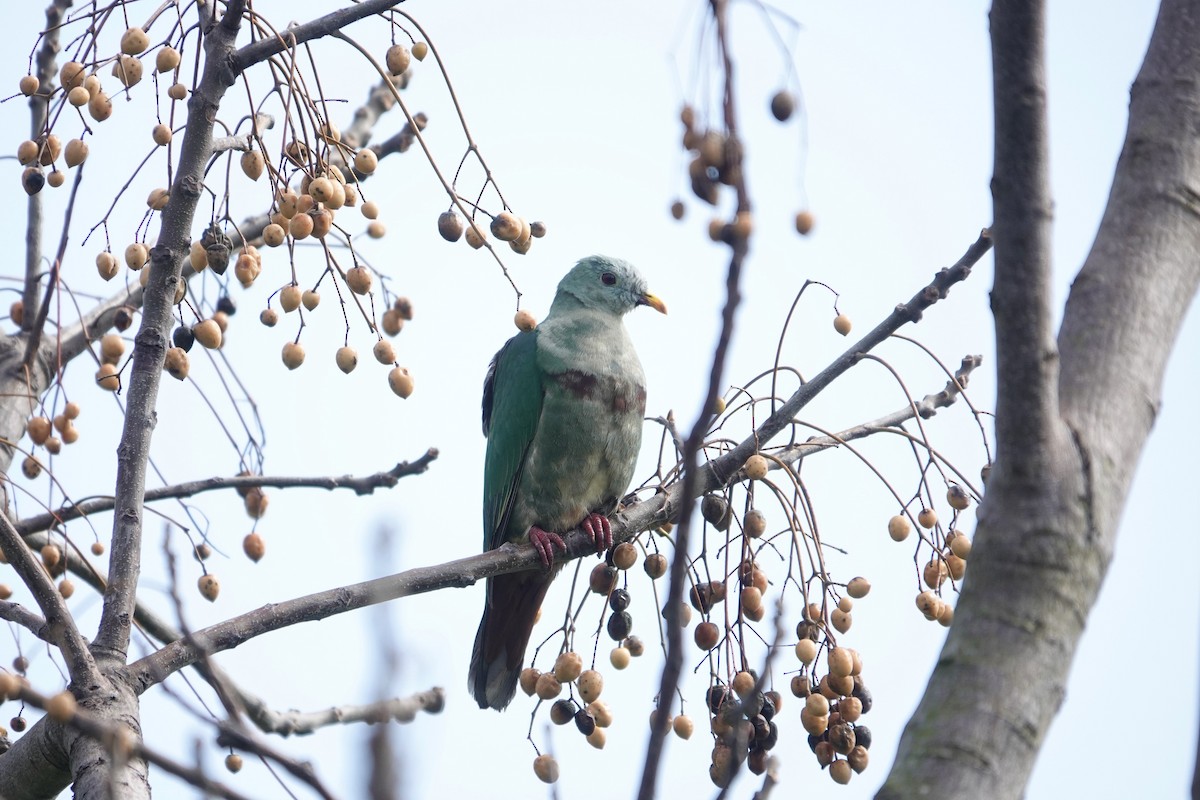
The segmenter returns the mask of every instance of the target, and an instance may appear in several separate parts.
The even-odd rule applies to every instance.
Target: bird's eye
[[[610,286],[614,285],[617,281],[616,276],[611,272],[604,272],[601,277],[602,282],[606,285]]]

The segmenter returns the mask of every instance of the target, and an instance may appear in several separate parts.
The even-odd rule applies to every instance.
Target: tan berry
[[[468,245],[474,249],[478,249],[482,247],[486,241],[487,235],[485,231],[479,224],[474,221],[470,221],[467,226],[465,236],[465,240]]]
[[[195,325],[192,330],[195,340],[208,349],[216,349],[220,347],[223,339],[221,329],[218,323],[212,319],[208,319],[200,322]]]
[[[59,74],[59,81],[64,89],[73,88],[77,86],[82,86],[86,76],[86,70],[84,66],[78,62],[72,61],[67,61],[61,68]]]
[[[694,725],[690,717],[686,715],[680,714],[673,719],[672,727],[676,735],[680,738],[686,740],[690,738],[694,730]]]
[[[950,627],[953,621],[954,615],[954,608],[948,603],[942,602],[938,610],[937,618],[937,622],[944,627]]]
[[[580,675],[578,681],[578,691],[581,698],[585,703],[590,703],[598,699],[603,689],[604,683],[601,673],[595,670],[587,670]]]
[[[387,339],[379,339],[373,347],[373,355],[378,362],[385,365],[394,363],[396,359],[395,352],[393,345]]]
[[[263,240],[266,245],[272,247],[276,247],[282,245],[286,237],[286,231],[280,224],[272,223],[266,226],[263,230]]]
[[[181,83],[175,83],[168,88],[167,93],[172,100],[181,101],[187,97],[187,87]]]
[[[462,219],[454,210],[448,210],[439,215],[437,223],[438,231],[442,238],[449,242],[456,242],[462,237],[464,230]]]
[[[803,663],[807,665],[813,663],[817,657],[818,647],[817,643],[811,639],[803,638],[796,643],[795,650],[798,659]]]
[[[234,753],[231,753],[225,757],[224,763],[226,768],[230,773],[237,773],[243,768],[243,759],[238,755]]]
[[[110,391],[115,391],[120,388],[120,380],[115,366],[108,364],[101,364],[95,376],[95,379],[100,388]]]
[[[61,186],[65,183],[65,174],[63,171],[55,169],[46,176],[46,183],[53,188],[57,188]]]
[[[153,141],[160,146],[164,146],[172,141],[173,136],[171,128],[167,125],[161,123],[154,126],[151,133]]]
[[[258,562],[265,555],[265,542],[258,532],[252,532],[243,538],[243,550],[246,556],[254,562]]]
[[[301,295],[301,302],[307,311],[314,311],[318,306],[321,300],[320,294],[314,290],[305,290]]]
[[[197,585],[201,595],[211,602],[215,601],[219,595],[220,587],[219,581],[215,575],[209,573],[201,576],[198,580]]]
[[[182,348],[176,347],[168,348],[164,362],[164,370],[174,378],[181,381],[186,379],[189,373],[190,367],[189,359],[187,353]]]
[[[386,234],[386,226],[381,222],[374,220],[367,225],[367,233],[370,238],[378,239],[383,238]]]
[[[112,115],[113,107],[111,100],[107,94],[101,91],[93,95],[88,104],[89,113],[95,121],[102,122],[108,119]]]
[[[751,509],[746,515],[743,521],[743,530],[746,535],[752,538],[758,538],[762,536],[766,529],[766,518],[762,511],[755,509]]]
[[[158,51],[155,59],[156,71],[160,73],[164,73],[172,71],[178,67],[181,61],[180,53],[172,47],[166,46]]]
[[[644,571],[653,579],[657,579],[663,576],[666,572],[668,565],[666,557],[658,553],[647,556],[643,563]]]
[[[950,540],[950,549],[953,554],[964,561],[968,558],[972,548],[972,542],[966,535],[961,532],[957,532]]]
[[[139,59],[130,55],[121,55],[114,64],[112,70],[112,75],[118,79],[125,87],[131,88],[141,81],[143,73],[143,65]]]
[[[414,392],[414,380],[408,369],[404,367],[397,366],[390,371],[388,377],[389,386],[393,392],[402,398],[407,398]]]
[[[58,589],[59,593],[64,599],[68,599],[73,596],[75,589],[74,583],[68,578],[64,578],[59,582]]]
[[[841,677],[850,676],[853,666],[853,658],[849,648],[841,647],[832,647],[827,652],[827,667],[831,675]]]
[[[541,673],[535,668],[529,667],[522,670],[519,676],[519,683],[522,690],[528,696],[532,696],[535,692],[537,681]]]
[[[761,590],[755,586],[747,586],[742,589],[741,596],[741,607],[748,615],[756,615],[763,610],[763,596]]]
[[[932,591],[923,591],[917,597],[915,601],[918,609],[921,613],[931,620],[936,618],[940,609],[941,601]]]
[[[77,108],[85,106],[90,101],[91,96],[87,89],[83,86],[78,86],[71,89],[67,95],[67,99],[70,105]]]
[[[522,331],[530,331],[536,328],[537,322],[533,314],[526,310],[522,309],[515,314],[514,319],[514,323],[517,328]]]
[[[918,523],[923,527],[927,529],[931,529],[936,525],[938,517],[935,511],[931,508],[923,508],[919,513],[917,519]]]
[[[360,212],[366,219],[371,220],[377,219],[379,212],[378,204],[373,201],[369,201],[362,204],[360,208]]]
[[[835,760],[829,766],[829,773],[831,778],[837,783],[843,785],[848,784],[851,779],[853,772],[848,761],[844,760]]]
[[[39,80],[36,76],[30,75],[24,75],[19,82],[19,89],[22,94],[26,96],[31,96],[37,92],[40,84]]]
[[[837,607],[843,611],[848,612],[852,611],[854,603],[851,597],[845,596],[840,598]]]
[[[385,62],[389,72],[394,76],[398,76],[407,70],[411,62],[411,54],[407,47],[400,45],[393,45],[386,51],[385,58]]]
[[[369,270],[361,266],[357,266],[350,269],[346,272],[346,282],[348,287],[356,294],[361,295],[365,295],[370,292],[372,285],[372,276]]]
[[[951,553],[945,556],[945,563],[951,578],[955,581],[961,581],[965,573],[966,561]]]
[[[125,352],[125,344],[123,339],[119,334],[113,333],[109,333],[102,337],[100,345],[101,355],[102,360],[110,363],[114,363],[118,362]]]
[[[540,699],[545,700],[555,699],[561,692],[562,686],[552,672],[539,674],[535,686],[535,692]]]
[[[378,156],[373,150],[364,148],[357,153],[354,158],[354,167],[357,171],[368,175],[373,173],[378,168]]]
[[[583,663],[581,658],[578,653],[569,651],[560,654],[555,661],[553,672],[556,679],[564,683],[573,681],[579,677],[583,670]]]
[[[300,306],[302,299],[302,290],[297,286],[293,284],[285,287],[280,291],[279,297],[280,305],[286,313],[294,312]]]
[[[27,456],[22,463],[22,472],[26,478],[32,480],[38,477],[41,473],[42,467],[39,461],[32,456]]]
[[[61,433],[63,443],[68,445],[76,442],[79,438],[79,433],[78,429],[69,423],[68,424]]]
[[[52,427],[50,421],[45,417],[39,416],[30,418],[27,424],[27,431],[32,441],[37,445],[41,445],[45,443],[50,436],[52,431]]]
[[[91,553],[96,556],[101,556],[105,551],[105,546],[101,541],[93,542],[90,548]]]
[[[72,168],[82,163],[86,160],[89,149],[87,143],[78,138],[69,140],[65,148],[64,156],[67,167]]]
[[[159,187],[151,190],[147,198],[147,206],[153,210],[160,211],[165,208],[170,198],[169,191],[165,188]]]
[[[798,233],[802,235],[808,235],[813,229],[815,221],[813,214],[809,211],[805,210],[798,213],[795,218],[795,227]]]
[[[52,720],[64,724],[70,722],[75,716],[77,709],[77,701],[70,691],[62,691],[48,698],[45,705],[45,711]]]
[[[954,509],[959,511],[964,510],[969,507],[970,501],[970,497],[966,490],[957,484],[952,484],[948,487],[946,496],[948,504]]]
[[[849,596],[856,599],[860,599],[864,597],[869,593],[871,586],[869,582],[866,578],[860,576],[852,579],[847,585],[847,592]]]
[[[623,542],[614,548],[613,555],[613,563],[619,570],[628,570],[637,564],[637,550],[636,546],[629,542]]]
[[[745,463],[744,467],[747,477],[751,480],[761,480],[766,477],[768,470],[768,460],[760,454],[756,454],[749,457]]]
[[[40,148],[38,143],[32,140],[25,140],[17,147],[17,158],[19,163],[24,166],[32,164],[39,159]]]
[[[839,702],[839,706],[838,710],[842,720],[852,723],[857,722],[862,713],[862,702],[858,697],[848,696],[842,698]]]
[[[260,178],[264,171],[265,163],[263,155],[258,150],[248,150],[242,154],[240,161],[240,165],[244,174],[252,180],[256,181]]]
[[[948,567],[946,563],[943,559],[934,556],[923,568],[922,575],[925,585],[931,589],[938,589],[943,583],[948,575]]]
[[[278,314],[272,308],[268,308],[261,311],[259,317],[260,321],[264,326],[273,327],[278,323]]]
[[[627,647],[619,646],[610,651],[610,662],[613,667],[618,670],[624,670],[629,666],[631,659],[631,652]]]
[[[141,55],[149,46],[150,42],[149,37],[144,29],[137,27],[130,27],[122,36],[120,42],[120,46],[122,53],[132,56]]]
[[[902,542],[908,537],[911,531],[911,526],[907,518],[904,515],[900,514],[890,518],[888,524],[888,532],[890,537],[897,542]]]
[[[830,620],[834,628],[841,633],[846,633],[851,627],[853,622],[852,613],[844,611],[839,608],[835,608],[830,615]]]
[[[559,777],[559,768],[555,759],[550,754],[543,754],[536,757],[533,764],[535,775],[543,782],[549,784],[555,783]]]
[[[342,372],[348,374],[354,370],[358,362],[356,350],[348,346],[343,346],[336,351],[335,360],[338,367]]]
[[[843,336],[847,335],[851,332],[852,326],[850,318],[844,314],[839,314],[834,320],[833,324],[836,332]]]
[[[286,342],[282,349],[282,360],[285,366],[290,370],[294,370],[303,364],[305,353],[302,345],[295,342]]]
[[[145,266],[149,259],[149,254],[148,249],[144,244],[136,242],[126,247],[124,254],[125,263],[130,269],[139,270]]]

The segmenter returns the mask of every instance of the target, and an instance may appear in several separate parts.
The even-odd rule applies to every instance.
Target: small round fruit
[[[45,443],[52,433],[52,427],[49,419],[45,417],[40,416],[36,417],[32,417],[27,424],[27,431],[32,441],[37,445],[41,445]]]
[[[798,659],[806,665],[814,662],[817,656],[818,646],[816,642],[807,638],[801,638],[795,646],[795,651]]]
[[[152,138],[155,143],[160,146],[164,146],[170,143],[173,136],[171,128],[167,125],[161,123],[154,126],[152,130]]]
[[[546,672],[539,675],[535,684],[535,692],[540,699],[545,700],[550,700],[555,698],[561,693],[562,685],[557,679],[552,672]]]
[[[68,102],[73,106],[77,108],[87,105],[91,98],[90,94],[86,88],[82,86],[78,86],[73,88],[68,92],[67,97]]]
[[[491,232],[498,240],[509,242],[517,240],[522,232],[522,220],[512,212],[506,210],[496,215],[493,219],[490,226]]]
[[[321,299],[320,294],[314,290],[306,290],[300,294],[301,304],[309,311],[313,311],[319,306]]]
[[[407,70],[411,62],[411,54],[407,47],[400,45],[393,45],[386,51],[385,58],[385,63],[391,75],[398,76]]]
[[[671,216],[676,220],[682,220],[685,214],[686,208],[684,204],[681,200],[677,200],[672,203],[670,210]]]
[[[75,586],[73,582],[68,578],[63,578],[58,585],[58,590],[61,597],[68,599],[74,594]]]
[[[522,309],[515,314],[514,319],[514,323],[517,328],[522,331],[530,331],[535,329],[537,325],[536,319],[532,313],[526,310]]]
[[[965,561],[968,557],[972,548],[972,541],[960,532],[950,540],[950,549],[953,555]]]
[[[456,242],[463,236],[464,226],[461,218],[454,210],[449,210],[439,215],[437,223],[438,230],[443,239],[449,242]]]
[[[245,555],[254,562],[258,562],[265,555],[265,542],[258,532],[252,532],[244,537],[242,545]]]
[[[827,652],[827,666],[830,674],[835,676],[844,677],[850,675],[853,667],[853,658],[849,648],[841,647],[832,647]]]
[[[556,725],[564,725],[572,720],[575,715],[575,704],[570,700],[562,699],[552,703],[550,711],[550,718],[552,723]]]
[[[66,145],[64,155],[66,165],[70,168],[77,166],[85,161],[87,157],[89,149],[87,143],[80,139],[70,139]]]
[[[798,233],[802,235],[808,235],[813,229],[815,222],[813,214],[808,209],[797,213],[795,219],[795,227]]]
[[[720,637],[720,630],[716,624],[710,621],[706,621],[698,624],[694,632],[694,640],[698,648],[704,651],[710,650],[717,645]]]
[[[372,285],[372,276],[369,270],[361,266],[354,266],[346,272],[346,282],[350,289],[356,294],[361,295],[365,295],[370,292]]]
[[[378,204],[373,201],[367,201],[360,208],[360,212],[367,220],[375,220],[378,216],[379,211]]]
[[[169,46],[165,46],[157,52],[155,61],[157,73],[163,73],[170,72],[178,67],[181,61],[181,57],[179,51]]]
[[[113,65],[111,74],[115,77],[127,88],[131,88],[141,81],[143,73],[143,67],[141,61],[132,55],[120,55]]]
[[[560,654],[555,661],[553,672],[556,679],[564,683],[573,681],[581,676],[583,669],[583,661],[577,652],[569,651]]]
[[[187,87],[181,83],[175,83],[168,88],[167,93],[172,100],[181,101],[187,97]]]
[[[427,43],[423,41],[418,41],[413,44],[411,51],[412,56],[421,62],[427,55],[429,51],[429,47]]]
[[[465,241],[471,248],[476,249],[483,247],[487,237],[485,230],[480,225],[473,221],[468,224],[465,234]]]
[[[550,785],[558,781],[559,775],[559,768],[557,763],[553,756],[547,754],[543,754],[536,757],[533,764],[534,771],[539,780]]]
[[[294,370],[303,364],[305,353],[302,345],[296,342],[286,342],[282,349],[282,360],[285,366],[290,370]]]
[[[935,555],[924,567],[922,571],[922,577],[925,585],[932,589],[937,589],[942,585],[948,575],[949,569],[944,559],[939,558]]]
[[[220,585],[216,576],[210,573],[207,573],[199,577],[197,584],[200,593],[203,597],[211,602],[215,601],[219,595]]]
[[[388,377],[389,386],[393,392],[402,398],[407,398],[413,393],[414,387],[414,381],[412,376],[408,369],[404,367],[397,366],[390,371]]]
[[[339,369],[344,373],[348,374],[354,370],[358,362],[356,350],[348,346],[343,346],[336,351],[335,360]]]
[[[247,150],[240,158],[240,166],[244,174],[252,180],[256,181],[260,178],[264,171],[265,165],[265,161],[262,153],[256,150]]]
[[[678,737],[685,740],[689,739],[694,731],[694,725],[690,717],[681,713],[673,719],[672,726],[673,730]]]
[[[631,542],[623,542],[615,547],[613,551],[613,563],[619,570],[627,570],[633,567],[637,561],[637,548]]]
[[[773,95],[770,102],[770,109],[773,116],[779,121],[783,122],[788,120],[794,112],[795,106],[795,100],[791,93],[785,90],[780,90]]]
[[[302,299],[302,290],[297,286],[292,284],[285,287],[281,290],[279,295],[280,305],[286,313],[294,312],[300,306]]]
[[[206,319],[193,326],[192,330],[195,340],[208,349],[216,349],[221,346],[223,337],[219,324],[214,319]]]
[[[646,557],[643,566],[646,573],[653,579],[657,579],[663,576],[667,572],[668,564],[666,557],[659,553],[655,553]]]
[[[112,115],[113,107],[111,100],[107,94],[101,91],[92,96],[88,104],[89,114],[98,122],[102,122],[108,119]]]
[[[832,762],[829,766],[829,773],[834,782],[843,785],[848,784],[852,777],[853,771],[848,761],[839,759]]]
[[[380,339],[375,344],[372,351],[375,358],[378,362],[385,365],[394,363],[396,359],[395,350],[392,344],[387,339]]]
[[[918,609],[928,619],[932,620],[937,618],[942,602],[933,591],[922,591],[916,598],[915,602]]]
[[[308,213],[298,213],[289,221],[289,232],[293,238],[298,240],[305,239],[313,233],[314,225],[313,219]]]
[[[149,253],[147,248],[144,244],[135,242],[126,247],[124,254],[125,261],[128,267],[136,271],[141,269],[145,266],[149,259]]]
[[[372,149],[365,148],[356,153],[354,160],[354,167],[357,171],[368,175],[373,173],[378,168],[378,156]]]
[[[629,648],[622,646],[618,646],[611,651],[610,656],[610,662],[613,667],[618,670],[624,670],[629,666],[631,659],[631,654]]]
[[[836,332],[843,336],[847,335],[851,332],[852,326],[850,318],[844,314],[839,314],[834,320],[833,325]]]
[[[81,63],[73,61],[67,61],[61,68],[59,74],[59,81],[63,88],[68,90],[77,86],[81,87],[87,75],[85,67]]]
[[[890,518],[888,524],[888,532],[890,537],[897,542],[902,542],[908,537],[911,531],[911,526],[908,520],[904,515],[900,514]]]
[[[120,388],[120,379],[117,373],[116,367],[110,364],[101,364],[95,376],[95,379],[100,388],[110,391],[115,391]]]
[[[367,233],[370,238],[377,239],[383,238],[386,234],[386,226],[382,223],[376,220],[371,222],[367,226]]]
[[[105,551],[105,547],[103,543],[99,541],[95,541],[97,542],[93,542],[90,548],[91,553],[96,556],[101,556]]]
[[[917,520],[920,525],[927,529],[931,529],[936,525],[938,518],[936,512],[931,508],[924,508],[919,512]]]
[[[869,592],[871,587],[870,582],[865,578],[860,576],[852,579],[847,583],[847,593],[851,598],[860,599],[866,596]]]
[[[747,477],[751,480],[761,480],[765,478],[768,472],[768,460],[761,455],[756,454],[749,457],[745,463],[744,467]]]
[[[957,484],[951,484],[947,490],[947,502],[953,509],[961,511],[967,509],[970,503],[970,496],[962,487]]]
[[[603,689],[604,683],[602,675],[597,670],[586,670],[579,676],[578,685],[578,689],[581,699],[586,703],[590,703],[598,699]]]
[[[150,41],[146,31],[139,27],[130,27],[122,36],[120,42],[120,48],[123,53],[132,56],[139,55],[149,48]]]
[[[839,608],[835,608],[830,615],[830,620],[834,628],[841,633],[846,633],[851,628],[853,621],[852,613],[844,611]]]
[[[52,720],[64,724],[68,723],[74,718],[77,708],[77,703],[73,694],[68,691],[62,691],[48,698],[45,705],[45,711]]]
[[[268,327],[274,327],[278,321],[278,314],[272,309],[268,308],[260,312],[259,319],[262,324]]]
[[[950,627],[953,621],[954,615],[954,608],[948,603],[943,602],[938,610],[937,618],[937,622],[944,627]]]
[[[27,456],[22,463],[22,471],[26,478],[32,480],[38,477],[41,473],[42,467],[39,461],[32,456]]]
[[[187,378],[190,367],[188,355],[181,347],[172,347],[167,350],[164,362],[164,370],[174,378],[181,381]]]
[[[541,673],[535,668],[529,667],[522,670],[519,676],[519,683],[522,690],[528,696],[532,696],[535,692],[537,681]]]
[[[40,84],[38,77],[31,75],[24,75],[19,82],[19,89],[22,94],[26,96],[31,96],[37,92]]]
[[[231,753],[225,757],[224,763],[226,768],[230,773],[238,773],[242,768],[244,759],[235,753]]]

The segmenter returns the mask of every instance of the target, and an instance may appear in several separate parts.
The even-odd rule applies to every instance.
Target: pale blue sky
[[[806,278],[825,281],[841,292],[840,307],[865,331],[963,251],[990,218],[991,84],[986,2],[869,3],[784,5],[803,28],[791,35],[808,130],[775,124],[765,107],[786,66],[750,5],[735,6],[732,21],[756,229],[728,377],[735,384],[767,368],[791,297]],[[303,335],[310,361],[292,374],[279,365],[278,348],[296,331],[294,318],[269,331],[253,319],[268,293],[288,278],[280,253],[266,253],[265,276],[240,299],[228,352],[266,421],[268,473],[370,473],[437,445],[443,455],[427,474],[367,500],[326,493],[276,494],[260,527],[269,555],[254,567],[237,550],[249,523],[236,498],[210,495],[198,504],[212,521],[211,537],[232,556],[212,562],[225,587],[217,604],[190,604],[189,624],[200,626],[275,600],[472,553],[479,548],[480,465],[479,390],[487,360],[511,332],[512,291],[487,256],[438,240],[433,223],[446,201],[416,151],[386,162],[368,188],[383,209],[388,237],[361,243],[362,252],[413,299],[418,313],[397,341],[400,358],[416,375],[417,393],[404,403],[387,392],[383,369],[365,362],[347,379],[332,366],[343,323],[329,296]],[[727,252],[704,235],[709,214],[692,201],[684,224],[672,222],[666,208],[686,187],[679,137],[677,72],[694,50],[693,2],[438,4],[414,0],[403,7],[425,24],[448,64],[475,136],[513,207],[551,229],[527,257],[507,259],[531,311],[542,316],[560,276],[579,256],[602,251],[635,261],[671,315],[633,314],[628,323],[647,370],[650,414],[674,410],[687,424],[698,407],[721,300]],[[1193,313],[1168,371],[1163,408],[1141,464],[1112,568],[1076,658],[1067,697],[1037,766],[1026,797],[1178,797],[1187,791],[1196,731],[1199,531],[1180,499],[1190,496],[1190,458],[1200,440],[1187,410],[1200,389],[1200,331]],[[445,714],[420,719],[400,733],[410,796],[544,797],[525,736],[531,704],[522,697],[504,714],[479,712],[465,690],[467,663],[483,597],[480,587],[405,600],[386,608],[293,629],[221,656],[221,664],[277,707],[310,709],[373,698],[378,686],[373,647],[385,625],[400,642],[404,661],[389,690],[401,694],[439,683],[449,691]],[[878,789],[943,637],[913,609],[912,551],[883,534],[894,504],[852,459],[833,454],[805,467],[826,538],[854,553],[835,569],[869,576],[876,588],[858,605],[848,643],[862,652],[874,697],[872,767],[842,788],[820,773],[803,739],[796,702],[784,708],[779,752],[786,795],[859,800]],[[1128,91],[1148,41],[1156,4],[1052,3],[1049,62],[1057,307],[1092,242],[1124,131]],[[637,782],[658,662],[648,656],[610,677],[606,695],[618,718],[601,753],[568,729],[553,731],[563,799],[628,796]],[[64,273],[74,286],[94,292],[93,244],[77,247],[127,173],[113,170],[119,154],[148,151],[150,123],[132,121],[148,90],[127,107],[123,99],[96,138]],[[971,387],[977,406],[992,405],[991,260],[985,258],[972,278],[911,331],[952,365],[968,352],[985,355]],[[155,453],[170,481],[235,471],[236,457],[189,386],[165,382]],[[68,390],[84,404],[81,441],[54,465],[62,481],[81,495],[109,488],[119,420],[81,367],[68,373]],[[905,401],[881,369],[861,365],[806,411],[806,420],[837,429],[891,411]],[[350,728],[290,742],[343,798],[360,796],[365,730]],[[811,375],[846,345],[831,329],[826,298],[806,301],[784,348],[784,360]],[[408,101],[430,113],[429,140],[444,169],[452,170],[462,149],[444,93],[428,61],[417,67]],[[670,740],[662,796],[710,796],[707,737],[699,733],[687,742]],[[190,759],[192,739],[210,732],[180,717],[159,693],[145,703],[145,724],[156,745]],[[317,46],[326,93],[358,102],[371,77],[344,46]],[[980,458],[976,430],[962,407],[928,422],[932,438],[973,472]],[[917,395],[940,389],[944,379],[901,346],[885,350]],[[1115,700],[1132,684],[1147,707],[1137,726],[1153,721],[1155,748],[1141,747]],[[145,561],[147,597],[162,600],[161,533],[153,522]],[[259,765],[252,763],[232,782],[257,797],[284,796]],[[133,209],[113,221],[114,240],[129,238],[154,172],[135,181]],[[305,20],[330,4],[259,2],[259,13]],[[25,3],[11,9],[10,28],[30,43],[42,12]],[[234,217],[261,209],[267,190],[238,182]],[[27,122],[22,103],[0,106],[11,152]],[[0,70],[14,85],[28,51],[24,45],[0,53]],[[791,229],[792,215],[807,203],[817,216],[815,235],[802,240]],[[634,613],[649,640],[650,592],[637,580]],[[198,354],[191,373],[207,393],[220,394],[213,370]],[[396,553],[380,557],[373,532],[382,524],[396,531]],[[157,775],[157,797],[191,797],[193,792]],[[384,36],[362,23],[349,31],[382,51]],[[884,467],[904,469],[892,445],[871,450]],[[96,603],[85,590],[72,602],[94,626]],[[0,223],[13,247],[22,235],[14,212]],[[370,341],[360,322],[351,334],[365,360]],[[56,672],[41,670],[43,689],[55,688]],[[742,779],[733,796],[750,797],[753,782]],[[685,691],[699,701],[702,680],[692,679]],[[129,12],[136,21],[153,8],[142,2]]]

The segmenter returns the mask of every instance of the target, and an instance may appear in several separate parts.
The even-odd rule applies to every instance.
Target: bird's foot
[[[587,516],[582,523],[582,527],[594,541],[597,553],[602,553],[611,548],[613,543],[613,537],[609,520],[603,514],[593,513]]]
[[[534,546],[541,558],[543,564],[546,569],[550,568],[553,562],[555,545],[565,553],[566,549],[565,542],[559,534],[544,530],[537,526],[532,526],[529,531],[529,540]]]

